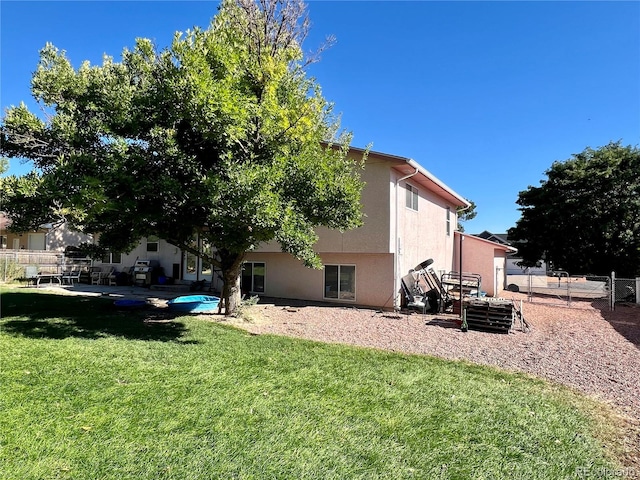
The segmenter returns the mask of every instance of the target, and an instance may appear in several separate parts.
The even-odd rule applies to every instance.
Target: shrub
[[[0,258],[0,281],[3,283],[11,283],[15,281],[24,277],[24,267],[18,264],[14,260],[7,258]]]

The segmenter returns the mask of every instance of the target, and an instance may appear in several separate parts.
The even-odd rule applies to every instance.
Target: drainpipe
[[[400,182],[416,175],[419,173],[419,168],[414,166],[415,170],[416,171],[401,178],[396,179],[395,186],[395,240],[396,240],[394,260],[394,310],[399,308],[398,301],[397,302],[398,297],[397,293],[399,289],[399,260],[398,258],[400,250],[400,239],[398,235],[398,227],[399,223],[398,218],[398,187]]]

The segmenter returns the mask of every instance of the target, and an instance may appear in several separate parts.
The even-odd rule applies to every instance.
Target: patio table
[[[62,284],[62,274],[54,273],[41,273],[36,276],[36,287],[39,287],[40,284],[42,279],[48,279],[49,283],[53,283],[53,280],[56,280],[61,286]]]

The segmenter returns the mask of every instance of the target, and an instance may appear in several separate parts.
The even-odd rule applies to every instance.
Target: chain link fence
[[[611,300],[611,278],[606,276],[580,275],[571,275],[565,271],[554,271],[544,275],[527,275],[509,276],[510,287],[527,294],[529,302],[566,306],[576,308],[587,308],[610,309],[612,305]]]
[[[613,274],[613,279],[614,287],[612,293],[612,304],[615,308],[615,304],[628,303],[640,303],[640,278],[636,278],[632,279],[628,278],[617,278]]]
[[[527,294],[529,302],[567,306],[575,308],[596,308],[602,310],[614,310],[616,305],[633,303],[640,304],[640,278],[617,278],[614,271],[610,276],[580,275],[572,275],[564,271],[554,271],[544,275],[512,275],[508,276],[509,289]]]

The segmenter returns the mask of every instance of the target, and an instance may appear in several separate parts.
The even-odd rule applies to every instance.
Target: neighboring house
[[[523,259],[517,255],[517,249],[515,252],[511,252],[507,257],[506,266],[506,275],[521,275],[525,274],[544,275],[547,273],[547,266],[545,262],[541,260],[540,263],[540,267],[522,267],[518,265]],[[478,237],[501,244],[511,246],[512,242],[508,238],[506,233],[495,234],[484,230],[482,233],[475,235]]]
[[[507,286],[507,271],[508,255],[516,253],[516,249],[505,243],[459,232],[455,232],[456,240],[456,245],[454,259],[454,270],[459,271],[460,259],[460,250],[462,254],[462,271],[475,273],[481,275],[481,290],[489,296],[498,296]]]
[[[184,253],[177,247],[157,237],[148,237],[143,239],[131,252],[127,253],[108,252],[100,261],[94,261],[95,265],[107,264],[112,266],[118,271],[128,271],[139,260],[149,260],[152,265],[162,268],[162,275],[179,280],[191,281],[203,279],[211,281],[212,277],[212,270],[205,265],[200,259],[191,254]]]
[[[83,242],[91,242],[92,237],[72,230],[65,224],[59,225],[47,224],[41,225],[38,229],[26,232],[11,232],[7,229],[11,226],[11,220],[2,213],[0,213],[0,248],[6,250],[50,251],[63,252],[68,245],[77,245]]]

